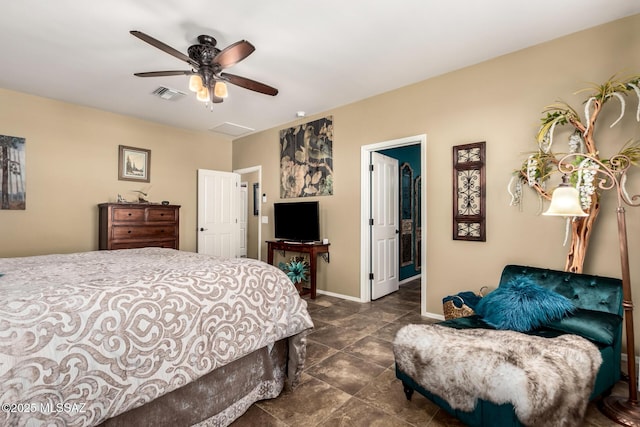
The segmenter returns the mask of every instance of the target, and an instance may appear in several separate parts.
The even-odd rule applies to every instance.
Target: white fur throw
[[[602,358],[596,346],[580,336],[567,334],[554,338],[531,336],[514,331],[475,329],[457,329],[435,325],[407,325],[398,331],[394,343],[394,353],[397,366],[425,389],[446,400],[452,408],[468,412],[473,411],[478,398],[498,404],[510,403],[514,406],[516,415],[523,424],[533,426],[578,426],[582,421]]]

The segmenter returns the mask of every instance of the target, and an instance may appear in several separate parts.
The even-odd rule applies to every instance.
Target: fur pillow
[[[561,318],[575,309],[571,301],[562,295],[538,285],[532,279],[525,277],[513,279],[501,285],[495,290],[480,300],[475,310],[477,314],[481,316],[486,323],[497,329],[512,330],[523,332],[535,329],[545,324]]]

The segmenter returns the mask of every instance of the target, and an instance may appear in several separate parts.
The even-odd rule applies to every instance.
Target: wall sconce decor
[[[486,197],[485,174],[485,141],[475,143],[453,146],[453,240],[486,241],[486,229],[485,222],[486,214],[485,201]]]

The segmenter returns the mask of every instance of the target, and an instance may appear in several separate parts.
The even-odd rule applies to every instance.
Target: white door
[[[371,212],[372,216],[371,237],[371,247],[372,251],[371,264],[371,271],[373,275],[371,282],[371,300],[377,299],[399,289],[399,273],[398,260],[399,256],[398,243],[399,230],[398,225],[399,208],[398,179],[398,160],[373,151],[371,160],[373,167],[371,179]]]
[[[216,256],[239,257],[239,226],[238,215],[239,209],[240,175],[235,173],[198,169],[198,231],[197,246],[198,252]]]
[[[239,220],[239,257],[247,257],[248,227],[248,185],[246,182],[242,182],[240,186],[239,205],[239,210],[238,214]]]

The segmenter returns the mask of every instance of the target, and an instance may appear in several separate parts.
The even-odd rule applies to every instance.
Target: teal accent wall
[[[413,171],[413,176],[414,184],[416,178],[420,176],[421,171],[420,144],[418,144],[396,148],[380,150],[379,153],[398,160],[399,167],[405,162],[409,164]],[[400,281],[416,276],[422,272],[415,269],[414,264],[413,264],[402,267],[400,267],[399,276]],[[413,239],[412,244],[413,253],[415,254],[415,239]],[[415,236],[416,225],[414,216],[413,232]]]

